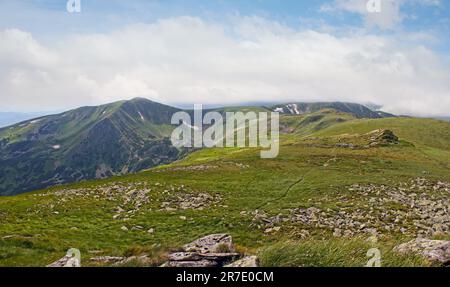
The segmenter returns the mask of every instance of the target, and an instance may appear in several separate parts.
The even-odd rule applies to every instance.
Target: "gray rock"
[[[220,263],[225,262],[229,262],[239,257],[239,253],[210,253],[202,254],[194,252],[176,252],[175,253],[171,253],[168,257],[169,261],[195,261],[208,260],[220,262]]]
[[[219,262],[223,264],[223,263],[227,263],[235,260],[240,257],[238,253],[208,253],[206,254],[200,254],[201,257],[207,260],[211,260]]]
[[[219,267],[229,263],[238,258],[239,254],[233,252],[234,248],[231,236],[226,234],[213,234],[201,238],[183,246],[183,252],[175,252],[168,255],[168,261],[161,267]]]
[[[168,255],[169,262],[170,261],[196,261],[201,260],[202,257],[197,253],[193,252],[176,252]]]
[[[46,266],[49,267],[81,267],[79,260],[73,257],[69,256],[64,256],[64,257]]]
[[[234,247],[232,241],[232,236],[225,234],[212,234],[199,239],[191,243],[185,245],[183,248],[186,252],[197,252],[202,254],[209,253],[215,253],[223,251],[221,248],[227,249],[228,252],[234,252]]]
[[[217,262],[209,260],[202,260],[198,261],[169,261],[167,262],[163,265],[160,267],[178,267],[182,268],[191,267],[219,267],[219,265]]]
[[[401,254],[414,253],[418,254],[424,257],[428,260],[432,262],[443,263],[441,264],[448,265],[450,262],[450,241],[442,240],[432,240],[421,238],[419,238],[395,247],[393,250]]]

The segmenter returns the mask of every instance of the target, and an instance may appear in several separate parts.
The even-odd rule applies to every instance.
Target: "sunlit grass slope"
[[[127,255],[148,253],[155,257],[154,265],[161,263],[165,252],[207,234],[227,232],[231,234],[240,252],[260,255],[265,266],[360,266],[365,264],[367,248],[376,246],[386,255],[382,262],[387,266],[428,266],[426,262],[414,256],[401,257],[392,253],[392,247],[414,236],[380,229],[377,243],[368,243],[366,235],[351,236],[351,240],[333,237],[333,230],[308,226],[287,221],[280,224],[281,229],[276,232],[269,232],[254,221],[257,210],[271,216],[288,215],[292,209],[314,207],[331,212],[364,210],[368,200],[348,188],[354,184],[379,184],[391,186],[423,176],[431,180],[450,181],[450,123],[432,120],[405,118],[395,118],[366,120],[327,110],[308,115],[283,117],[281,122],[285,129],[280,140],[280,155],[273,159],[260,159],[259,149],[241,149],[235,148],[199,150],[176,162],[136,174],[63,186],[12,197],[0,197],[0,266],[43,266],[63,256],[68,248],[81,249],[83,265],[94,265],[88,258],[99,255]],[[336,143],[362,141],[363,135],[377,129],[391,129],[399,138],[399,144],[364,148],[341,148]],[[212,199],[199,208],[180,208],[183,198],[207,193]],[[132,192],[146,189],[146,198],[137,209]],[[118,208],[125,210],[116,218]],[[154,233],[146,232],[153,227]]]

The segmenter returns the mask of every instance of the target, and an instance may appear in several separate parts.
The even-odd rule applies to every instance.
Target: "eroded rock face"
[[[400,245],[393,249],[397,252],[403,254],[413,253],[418,254],[424,257],[428,260],[435,263],[440,263],[446,265],[450,265],[450,241],[442,240],[432,240],[419,238]]]
[[[239,258],[239,254],[234,252],[234,247],[231,236],[226,234],[212,234],[196,240],[183,246],[183,252],[176,252],[169,254],[168,258],[169,260],[162,267],[221,267]]]

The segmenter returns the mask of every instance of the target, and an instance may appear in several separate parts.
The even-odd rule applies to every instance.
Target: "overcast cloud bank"
[[[413,34],[397,33],[373,35],[358,29],[337,36],[329,32],[293,28],[259,17],[235,17],[230,25],[213,23],[194,17],[176,17],[164,19],[150,24],[137,24],[107,33],[68,35],[53,44],[45,45],[28,32],[12,28],[0,30],[0,95],[3,109],[16,111],[57,110],[84,105],[98,104],[136,97],[143,97],[170,104],[191,103],[214,104],[228,104],[257,101],[278,102],[301,101],[344,101],[365,103],[370,102],[382,105],[384,110],[395,113],[424,116],[444,116],[450,113],[450,72],[448,59],[428,48],[422,43],[435,40],[429,35],[421,33]]]

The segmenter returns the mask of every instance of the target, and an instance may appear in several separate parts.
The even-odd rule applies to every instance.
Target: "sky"
[[[252,102],[339,101],[379,104],[385,111],[399,114],[421,116],[450,116],[450,0],[312,0],[308,1],[288,0],[128,0],[79,0],[81,11],[67,11],[67,0],[0,0],[0,111],[29,112],[69,109],[86,105],[95,105],[139,97],[177,106],[196,104],[213,105],[229,105]]]

